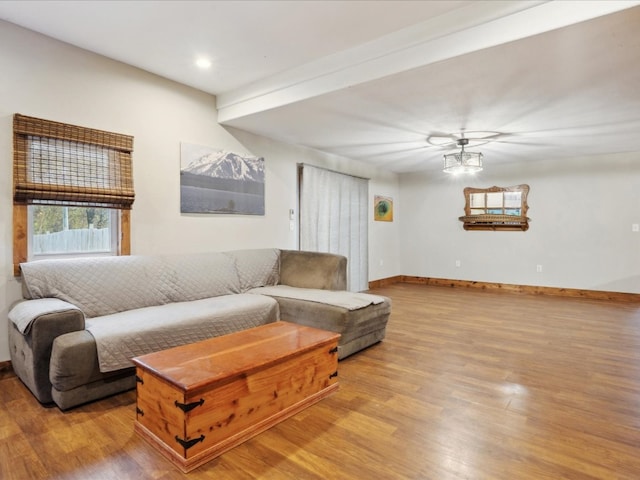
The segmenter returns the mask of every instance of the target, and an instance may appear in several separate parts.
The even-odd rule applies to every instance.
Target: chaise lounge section
[[[53,402],[63,410],[136,387],[134,370],[130,359],[136,356],[277,321],[281,319],[341,333],[338,353],[340,360],[383,339],[391,308],[389,298],[346,291],[346,257],[332,254],[273,249],[260,249],[183,255],[104,257],[36,261],[22,264],[24,300],[10,311],[9,334],[10,351],[14,371],[41,403]]]

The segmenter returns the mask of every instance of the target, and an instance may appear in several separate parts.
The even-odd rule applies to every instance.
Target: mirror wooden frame
[[[465,230],[489,230],[524,231],[528,230],[530,219],[526,216],[528,209],[527,198],[529,190],[529,186],[525,184],[506,187],[475,188],[469,187],[464,188],[465,204],[465,215],[459,218]]]

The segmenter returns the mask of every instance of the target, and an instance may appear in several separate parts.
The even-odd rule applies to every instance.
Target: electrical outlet
[[[542,265],[536,265],[536,271],[537,273],[541,273],[542,271]]]
[[[638,224],[632,224],[632,232],[639,232],[640,230],[640,225]]]
[[[456,260],[455,262],[455,266],[458,267],[462,266],[461,265],[461,261],[460,260]]]

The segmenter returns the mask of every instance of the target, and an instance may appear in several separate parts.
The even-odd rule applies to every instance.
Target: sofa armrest
[[[289,250],[281,250],[280,261],[280,284],[303,288],[309,288],[331,290],[347,290],[347,258],[343,256],[329,253]]]
[[[36,319],[48,315],[56,313],[63,313],[81,310],[75,306],[65,301],[55,298],[42,298],[32,300],[19,302],[9,311],[9,318],[15,325],[22,334],[29,334],[32,326]],[[83,321],[80,329],[84,329],[84,315]]]
[[[40,302],[48,299],[28,300],[15,306],[9,314],[10,319],[8,336],[12,366],[16,374],[38,399],[41,403],[48,403],[52,401],[49,374],[51,352],[54,339],[60,335],[73,331],[85,329],[85,320],[83,312],[70,304],[61,305],[66,302],[59,303],[52,308],[47,308],[47,302]],[[30,317],[24,313],[28,310],[35,316],[30,318],[26,327],[17,319]]]

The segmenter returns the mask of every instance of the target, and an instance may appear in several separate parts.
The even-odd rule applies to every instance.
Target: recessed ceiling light
[[[196,66],[202,69],[207,69],[211,67],[212,63],[209,59],[203,57],[199,57],[195,62]]]

